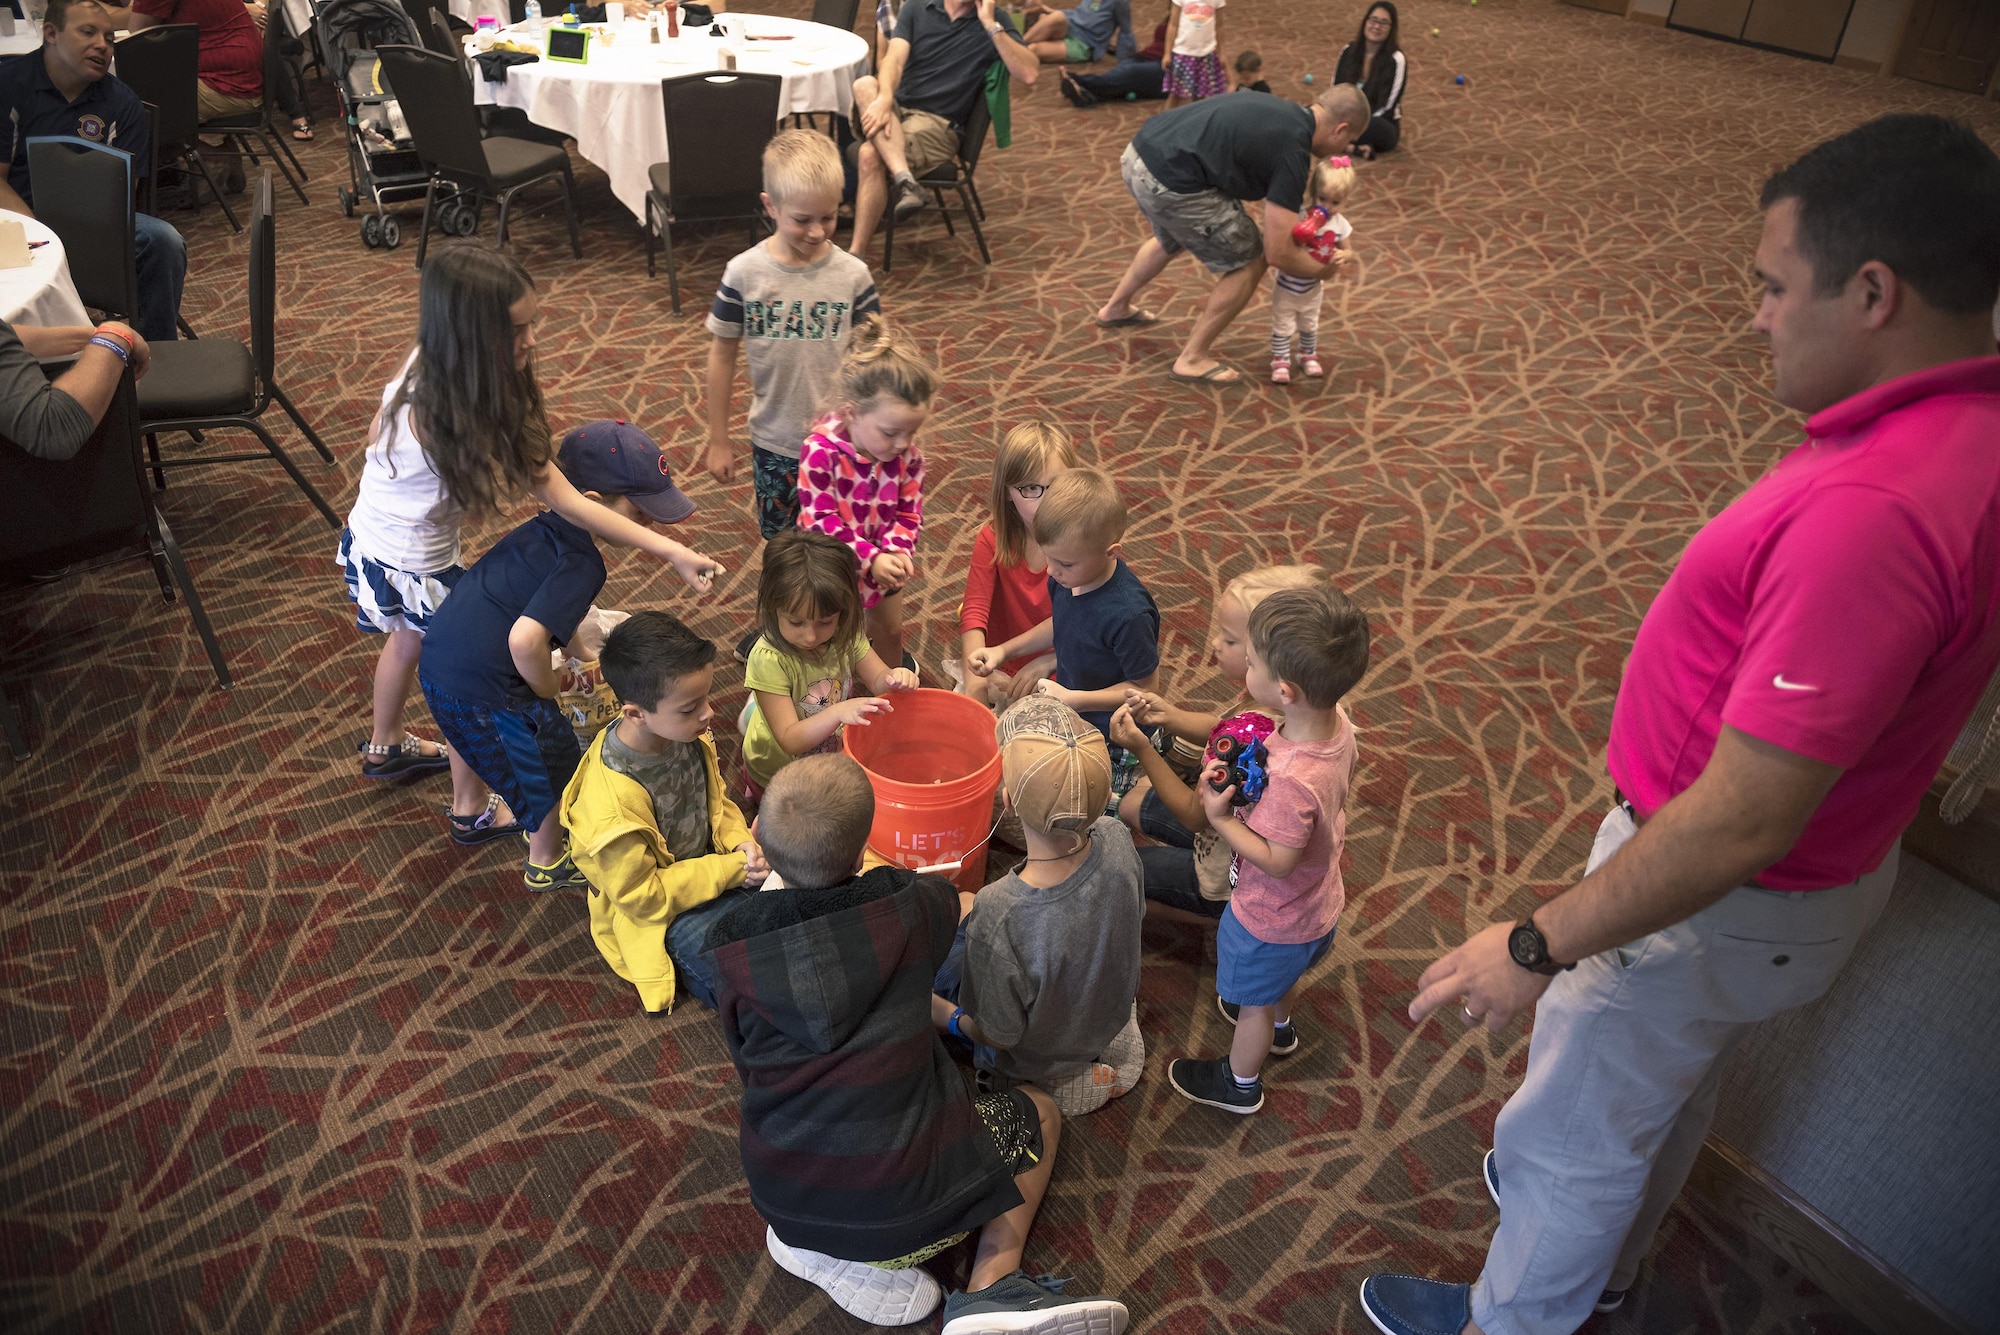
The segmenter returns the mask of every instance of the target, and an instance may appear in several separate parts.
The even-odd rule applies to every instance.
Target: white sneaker
[[[824,1290],[840,1307],[862,1321],[881,1326],[909,1325],[923,1320],[940,1306],[943,1296],[939,1283],[921,1267],[890,1271],[860,1262],[843,1260],[809,1250],[787,1246],[767,1224],[766,1248],[780,1268]]]

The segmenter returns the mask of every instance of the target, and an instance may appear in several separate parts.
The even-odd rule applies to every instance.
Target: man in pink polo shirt
[[[1766,290],[1753,327],[1770,340],[1778,400],[1807,414],[1806,440],[1696,535],[1640,626],[1614,711],[1607,763],[1621,795],[1599,828],[1583,880],[1519,922],[1491,925],[1427,969],[1410,1012],[1417,1021],[1439,1010],[1496,1031],[1532,1005],[1535,1017],[1526,1076],[1499,1116],[1483,1175],[1501,1216],[1481,1277],[1471,1285],[1376,1273],[1362,1284],[1362,1307],[1381,1331],[1561,1335],[1622,1302],[1666,1210],[1684,1182],[1710,1123],[1724,1063],[1753,1023],[1821,996],[1881,910],[1895,878],[1899,837],[2000,660],[2000,365],[1991,322],[2000,276],[2000,159],[1965,125],[1913,114],[1881,118],[1818,146],[1767,182],[1757,267]]]

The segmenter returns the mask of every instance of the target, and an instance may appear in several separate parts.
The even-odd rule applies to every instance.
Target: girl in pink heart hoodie
[[[914,573],[913,553],[921,526],[924,461],[915,439],[931,414],[938,374],[910,339],[878,317],[854,329],[842,360],[836,407],[812,427],[800,450],[798,527],[830,535],[847,545],[855,556],[869,642],[889,665],[903,663],[902,589]]]

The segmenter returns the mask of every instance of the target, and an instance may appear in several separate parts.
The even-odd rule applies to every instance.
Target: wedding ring
[[[1480,1017],[1471,1012],[1468,1004],[1461,1004],[1461,1011],[1465,1021],[1469,1024],[1476,1024],[1480,1022]]]

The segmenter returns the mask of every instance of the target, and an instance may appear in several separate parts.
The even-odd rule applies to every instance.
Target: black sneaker
[[[945,1299],[942,1335],[998,1335],[1003,1332],[1024,1335],[1121,1335],[1130,1319],[1123,1302],[1105,1296],[1071,1297],[1062,1292],[1069,1280],[1048,1275],[1032,1278],[1017,1269],[983,1290],[950,1293]]]
[[[1096,105],[1098,99],[1082,87],[1069,72],[1065,71],[1059,74],[1059,86],[1062,94],[1072,105],[1081,109]]]
[[[1623,1305],[1629,1293],[1627,1289],[1606,1289],[1601,1292],[1594,1305],[1594,1311],[1598,1313],[1607,1313],[1615,1311]]]
[[[1169,1082],[1176,1091],[1192,1101],[1241,1115],[1251,1114],[1261,1109],[1264,1099],[1261,1081],[1246,1089],[1237,1084],[1226,1057],[1210,1060],[1178,1059],[1171,1062],[1168,1070]]]
[[[895,220],[899,225],[923,210],[929,200],[924,188],[913,179],[896,183],[896,193],[893,212]]]
[[[919,665],[910,652],[904,651],[901,656],[901,667],[913,672],[919,672]]]
[[[1275,1026],[1270,1054],[1276,1057],[1286,1057],[1296,1053],[1299,1047],[1299,1040],[1294,1020]],[[1217,1006],[1224,1019],[1234,1026],[1238,1020],[1240,1009],[1236,1004],[1226,1002],[1218,995]]]
[[[738,663],[747,665],[750,654],[762,636],[762,629],[758,628],[753,630],[739,640],[734,651],[734,658]]]

